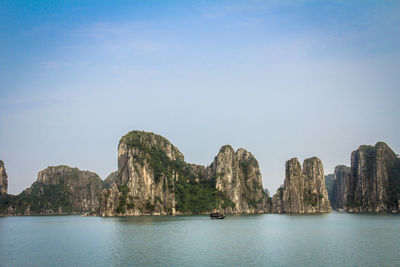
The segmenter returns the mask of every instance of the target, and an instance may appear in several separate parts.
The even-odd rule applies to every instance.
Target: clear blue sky
[[[202,164],[210,164],[222,145],[230,144],[235,148],[244,147],[255,155],[260,164],[264,185],[273,193],[284,180],[284,165],[286,160],[296,156],[302,161],[305,157],[318,156],[323,161],[326,173],[332,173],[335,165],[349,163],[351,152],[360,145],[385,141],[399,154],[400,144],[400,1],[10,1],[0,0],[0,157],[5,163],[9,178],[9,192],[18,193],[35,181],[38,171],[52,165],[65,164],[96,172],[103,178],[117,168],[117,147],[120,137],[129,131],[136,129],[156,132],[166,137],[184,153],[187,161]]]

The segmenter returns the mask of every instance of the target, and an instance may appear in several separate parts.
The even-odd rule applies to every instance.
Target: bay
[[[62,216],[0,217],[0,266],[400,266],[400,215],[351,214],[334,212],[330,214],[316,215],[279,215],[275,214],[230,216],[223,220],[212,220],[207,216],[162,216],[116,217],[104,218],[98,217]]]

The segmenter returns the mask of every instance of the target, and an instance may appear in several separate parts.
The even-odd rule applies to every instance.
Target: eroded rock
[[[332,209],[329,200],[325,184],[324,173],[322,163],[318,158],[315,157],[304,160],[302,169],[297,157],[286,162],[285,169],[285,179],[283,187],[279,188],[272,200],[272,212],[277,213],[320,213],[331,212]]]
[[[8,192],[8,178],[5,167],[3,161],[0,160],[0,195],[6,195]]]

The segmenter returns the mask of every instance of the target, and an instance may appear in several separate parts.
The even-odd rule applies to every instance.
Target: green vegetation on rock
[[[209,180],[201,179],[192,172],[191,165],[185,162],[183,156],[176,147],[171,144],[164,137],[151,133],[136,131],[132,131],[123,137],[120,142],[124,142],[129,149],[137,149],[133,156],[134,160],[143,167],[146,163],[153,170],[155,184],[159,183],[166,178],[167,184],[163,183],[163,191],[169,190],[173,190],[175,195],[176,203],[175,207],[178,212],[187,213],[201,213],[208,212],[216,208],[221,208],[232,207],[233,203],[226,197],[224,193],[217,191],[215,184],[215,177]],[[126,193],[120,189],[121,194],[120,203],[117,209],[117,213],[125,213]],[[147,212],[153,212],[155,207],[148,201],[146,201],[145,208]],[[176,159],[171,159],[166,153],[166,147],[171,148],[172,152]],[[160,198],[155,197],[154,203],[164,204]]]
[[[247,180],[249,176],[252,169],[260,167],[258,165],[258,164],[257,160],[253,157],[249,157],[245,159],[240,161],[239,164],[241,169],[242,169],[244,176],[245,180]]]
[[[121,139],[121,142],[123,142],[130,148],[136,148],[143,152],[138,155],[135,154],[134,159],[140,163],[143,167],[145,160],[150,166],[154,172],[154,177],[156,182],[159,182],[161,177],[164,175],[168,178],[172,178],[173,171],[179,171],[185,167],[185,162],[183,161],[183,157],[177,148],[173,147],[174,152],[178,155],[176,160],[171,160],[165,152],[163,145],[166,141],[163,137],[151,133],[136,131],[130,132]],[[150,142],[152,137],[156,138],[157,142],[154,144]]]
[[[321,194],[317,194],[310,192],[308,192],[310,191],[305,189],[304,192],[303,199],[305,204],[310,205],[314,207],[316,207],[318,203],[318,200],[322,198],[324,196]]]
[[[129,188],[126,186],[122,186],[124,187],[119,188],[119,190],[121,193],[121,195],[119,199],[119,205],[116,210],[117,213],[122,214],[120,213],[124,214],[126,212],[125,207],[128,203],[127,202],[127,196],[129,192]],[[129,207],[133,208],[130,204]]]
[[[192,180],[187,183],[184,179],[180,179],[175,183],[176,190],[175,194],[177,203],[176,204],[176,210],[185,213],[193,213],[197,214],[211,211],[215,208],[220,208],[224,209],[228,207],[234,207],[234,203],[229,199],[225,195],[225,194],[219,191],[215,187],[215,179],[211,179],[211,181],[204,181],[196,182]]]
[[[30,214],[36,214],[59,213],[59,208],[61,212],[66,214],[74,212],[73,206],[69,200],[70,192],[66,186],[62,183],[53,185],[49,185],[38,182],[34,182],[30,188],[24,191],[17,196],[8,195],[8,196],[4,198],[2,202],[14,208],[16,214],[23,215],[28,207]],[[0,210],[3,212],[5,211],[4,207]]]
[[[102,181],[97,174],[86,171],[82,171],[77,168],[73,168],[63,165],[59,166],[51,166],[39,172],[37,181],[17,196],[12,195],[8,195],[1,199],[0,204],[0,213],[6,215],[36,215],[59,214],[72,214],[88,212],[97,214],[100,200],[100,194],[102,187]]]

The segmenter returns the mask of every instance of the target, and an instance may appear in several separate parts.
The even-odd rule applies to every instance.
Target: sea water
[[[272,214],[240,216],[228,216],[223,220],[212,220],[207,216],[163,216],[117,217],[104,218],[98,217],[60,216],[4,217],[0,218],[0,266],[185,266],[400,266],[400,215],[375,215],[335,213],[320,215],[278,215]]]

